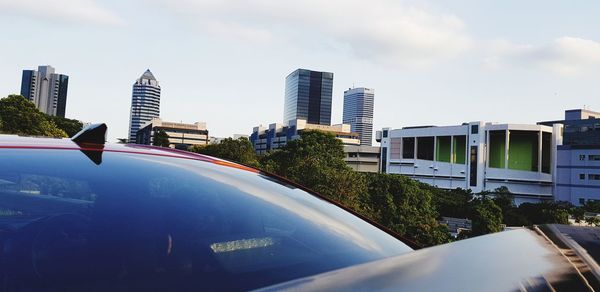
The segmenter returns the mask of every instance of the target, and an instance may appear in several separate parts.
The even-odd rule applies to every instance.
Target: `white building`
[[[297,139],[300,137],[300,133],[305,130],[320,130],[326,132],[330,132],[335,134],[337,138],[341,140],[344,145],[360,145],[359,134],[351,132],[351,126],[346,124],[329,125],[309,124],[305,119],[296,119],[288,121],[287,125],[276,123],[270,124],[268,128],[261,125],[253,128],[253,132],[250,136],[250,140],[257,154],[263,154],[271,150],[283,147],[289,141]]]
[[[350,145],[344,145],[344,153],[345,155],[344,160],[348,166],[350,166],[353,170],[361,172],[372,172],[376,173],[379,172],[380,152],[380,147],[376,146]]]
[[[160,99],[161,89],[158,82],[150,70],[148,69],[143,74],[133,85],[131,107],[130,112],[129,135],[129,141],[133,144],[136,140],[136,135],[138,131],[143,125],[160,116]]]
[[[516,204],[527,201],[534,202],[553,198],[553,179],[556,162],[556,147],[561,144],[561,125],[548,126],[538,125],[498,124],[481,122],[473,122],[460,125],[438,127],[432,126],[395,129],[384,128],[381,132],[377,131],[377,141],[381,141],[381,172],[402,174],[423,182],[442,188],[451,189],[457,188],[470,189],[474,192],[479,192],[505,186],[514,194]]]

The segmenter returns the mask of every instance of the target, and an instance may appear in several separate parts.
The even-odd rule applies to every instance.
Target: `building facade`
[[[154,140],[154,136],[161,130],[165,131],[169,137],[170,148],[185,149],[195,145],[205,145],[209,143],[209,134],[205,122],[197,122],[193,124],[189,124],[163,121],[159,118],[153,118],[141,127],[136,134],[136,143],[139,144],[152,145]]]
[[[345,145],[344,147],[345,161],[353,170],[361,172],[371,172],[375,173],[379,172],[380,151],[380,147],[359,145]]]
[[[284,111],[284,122],[301,119],[306,120],[308,124],[331,125],[332,98],[333,80],[333,73],[313,71],[304,69],[297,69],[286,77]]]
[[[135,142],[137,133],[141,128],[144,125],[149,122],[154,118],[158,118],[160,114],[160,99],[161,89],[158,82],[150,70],[148,69],[143,74],[133,85],[131,107],[130,112],[129,135],[129,142]]]
[[[27,98],[34,103],[39,110],[49,115],[65,117],[66,106],[68,85],[69,76],[61,74],[57,74],[52,66],[47,65],[45,66],[38,66],[38,70],[23,70],[22,74],[21,95]]]
[[[350,125],[340,124],[331,126],[315,124],[311,124],[302,119],[290,120],[285,124],[274,123],[269,125],[269,127],[258,126],[253,128],[253,132],[250,136],[250,140],[257,154],[264,154],[269,151],[285,146],[288,141],[294,140],[299,138],[302,131],[307,130],[319,130],[334,133],[338,139],[340,139],[344,145],[360,145],[359,134],[351,132]]]
[[[359,134],[362,146],[371,146],[373,137],[373,123],[374,101],[374,89],[364,88],[352,88],[344,91],[343,120],[343,124],[351,124],[351,131]]]
[[[556,164],[556,149],[562,142],[562,125],[547,126],[537,125],[500,124],[480,122],[473,122],[455,126],[436,127],[432,126],[395,129],[385,128],[377,134],[377,140],[381,142],[381,172],[402,174],[428,184],[447,189],[463,188],[470,189],[474,192],[491,191],[502,186],[506,187],[514,194],[516,203],[541,201],[553,199],[553,186]]]
[[[565,110],[565,119],[560,121],[541,122],[540,124],[548,125],[553,124],[561,124],[564,128],[563,145],[557,147],[557,161],[555,188],[555,199],[558,201],[568,201],[575,205],[580,205],[589,200],[600,200],[600,113],[583,109]]]

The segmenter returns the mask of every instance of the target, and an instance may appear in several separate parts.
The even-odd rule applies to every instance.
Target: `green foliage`
[[[320,131],[302,131],[300,139],[288,142],[285,146],[262,157],[261,162],[263,169],[278,174],[307,187],[321,194],[351,207],[360,208],[358,203],[360,195],[364,193],[366,188],[364,181],[360,174],[353,171],[347,166],[343,159],[344,157],[343,146],[340,140],[335,138],[333,134]]]
[[[54,121],[46,115],[38,110],[32,102],[19,95],[10,95],[7,97],[0,99],[0,116],[2,120],[2,127],[0,130],[4,133],[24,135],[59,137],[67,137],[67,133],[63,130],[57,127]]]
[[[502,231],[502,209],[496,205],[492,199],[485,197],[481,197],[483,198],[476,199],[471,202],[471,210],[472,229],[471,234],[475,236]]]
[[[399,234],[411,239],[417,243],[424,246],[429,246],[449,242],[450,238],[446,227],[438,223],[436,219],[437,215],[432,199],[432,193],[420,183],[404,176],[391,174],[380,174],[366,173],[367,188],[368,200],[362,200],[368,205],[362,208],[362,210],[371,210],[370,214],[365,214],[374,220]]]
[[[263,168],[286,177],[342,204],[423,246],[429,246],[449,241],[449,235],[445,226],[439,225],[436,220],[437,214],[432,203],[432,192],[422,184],[403,176],[386,174],[365,174],[352,171],[344,161],[343,144],[332,134],[319,131],[304,131],[301,135],[301,139],[289,142],[285,146],[262,157],[261,161]]]
[[[57,116],[47,116],[47,118],[55,123],[57,127],[63,130],[69,136],[67,137],[72,137],[80,131],[82,130],[83,126],[82,122],[78,121],[80,120],[70,119],[66,118]]]
[[[153,141],[153,145],[156,146],[165,147],[169,147],[170,143],[168,134],[163,130],[162,129],[154,133]]]
[[[258,167],[259,165],[253,146],[247,138],[242,137],[237,139],[227,138],[216,144],[202,145],[204,146],[197,145],[190,148],[190,151],[203,154],[228,160],[254,167]]]

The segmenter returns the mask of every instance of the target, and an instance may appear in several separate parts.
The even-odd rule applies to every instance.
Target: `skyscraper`
[[[331,125],[332,96],[333,78],[333,73],[312,71],[304,69],[297,69],[286,77],[284,115],[283,122],[287,124],[289,120],[304,119],[310,124]]]
[[[49,115],[65,117],[68,82],[68,75],[56,74],[54,68],[48,65],[46,66],[38,66],[38,70],[23,70],[22,76],[21,95],[27,98],[34,103],[39,110]]]
[[[364,88],[354,88],[344,91],[343,124],[351,124],[351,131],[359,134],[362,145],[372,146],[374,100],[374,89]]]
[[[136,135],[141,126],[150,121],[154,118],[158,118],[160,113],[160,97],[161,89],[158,82],[149,69],[143,73],[143,74],[133,85],[132,100],[130,114],[129,142],[135,143],[136,139]]]

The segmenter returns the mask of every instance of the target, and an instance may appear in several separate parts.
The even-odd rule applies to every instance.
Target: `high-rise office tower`
[[[38,70],[23,70],[21,89],[21,95],[27,98],[34,103],[39,110],[49,115],[65,117],[68,82],[68,75],[56,74],[54,68],[48,65],[46,66],[38,66]]]
[[[343,123],[351,125],[351,131],[359,134],[361,145],[371,146],[372,144],[373,121],[374,101],[374,89],[364,88],[352,88],[345,91],[344,94]]]
[[[160,97],[161,89],[158,82],[149,69],[143,73],[143,74],[133,85],[132,100],[131,105],[130,116],[129,139],[129,143],[135,143],[136,139],[136,135],[141,126],[154,118],[158,118],[160,113]]]
[[[286,77],[284,115],[283,123],[287,124],[290,120],[301,119],[307,120],[309,124],[331,125],[332,96],[333,80],[333,73],[312,71],[303,69],[297,69]]]

